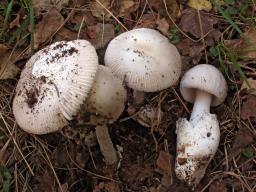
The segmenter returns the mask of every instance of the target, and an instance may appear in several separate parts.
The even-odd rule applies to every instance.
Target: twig
[[[120,22],[118,18],[108,9],[98,0],[95,1],[106,10],[119,24],[127,31],[129,30],[121,23],[123,22]]]
[[[32,175],[33,177],[34,175],[34,173],[31,167],[25,158],[15,139],[14,139],[12,135],[13,135],[9,128],[9,126],[6,122],[1,112],[0,111],[0,116],[4,123],[9,133],[10,137],[10,139],[11,137],[18,151],[22,157],[22,158],[27,166]]]

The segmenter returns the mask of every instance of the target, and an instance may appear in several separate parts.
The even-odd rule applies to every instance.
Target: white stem
[[[96,135],[100,148],[100,149],[102,153],[105,158],[107,166],[108,165],[113,165],[117,163],[118,162],[118,158],[117,153],[114,147],[111,139],[109,134],[107,126],[99,125],[97,126],[96,127]]]
[[[203,114],[211,112],[210,111],[210,107],[212,99],[212,95],[204,91],[198,90],[197,89],[196,94],[194,104],[192,112],[190,119],[190,122],[193,124],[197,122],[198,118],[200,118]]]

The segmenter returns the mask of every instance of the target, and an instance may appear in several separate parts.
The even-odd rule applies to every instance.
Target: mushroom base
[[[185,119],[183,118],[178,120],[176,124],[177,144],[177,154],[175,166],[175,170],[177,177],[192,186],[196,186],[200,181],[204,175],[207,167],[217,150],[219,144],[220,134],[219,126],[216,115],[208,113],[201,116],[198,120],[197,124],[193,124]]]

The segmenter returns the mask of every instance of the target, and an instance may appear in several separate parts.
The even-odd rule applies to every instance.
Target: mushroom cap
[[[94,84],[89,96],[86,101],[86,110],[90,112],[90,113],[94,113],[103,117],[109,119],[110,123],[111,123],[117,120],[122,113],[125,107],[125,103],[127,98],[127,94],[125,89],[122,84],[122,81],[116,77],[114,75],[108,68],[102,65],[99,65]]]
[[[57,42],[35,53],[28,61],[22,73],[16,89],[16,93],[13,104],[13,112],[18,124],[25,130],[32,133],[40,133],[40,134],[52,132],[62,128],[62,124],[67,124],[67,120],[72,120],[79,110],[86,98],[93,84],[95,75],[98,67],[98,59],[95,48],[86,40],[75,40],[73,41],[63,41]],[[57,125],[57,119],[64,121],[63,119],[68,119],[63,123]],[[45,125],[40,124],[40,122],[47,121]]]
[[[68,124],[68,122],[61,112],[58,104],[59,102],[59,98],[56,91],[55,87],[49,84],[43,84],[39,86],[39,82],[33,81],[30,83],[24,84],[25,88],[18,91],[14,99],[13,104],[13,112],[16,120],[19,126],[25,131],[34,134],[44,134],[56,131],[62,128]],[[39,90],[37,87],[40,87]]]
[[[129,87],[135,90],[147,92],[152,92],[161,90],[169,87],[177,82],[181,72],[181,58],[175,46],[170,43],[168,39],[157,31],[152,29],[140,28],[123,33],[112,40],[109,44],[106,51],[104,61],[105,59],[105,65],[109,67],[113,72],[116,75],[124,81],[127,85]]]
[[[180,91],[184,99],[189,102],[193,103],[195,98],[196,89],[199,89],[203,91],[207,92],[213,96],[211,105],[216,106],[220,104],[225,100],[227,93],[227,84],[225,79],[221,72],[215,67],[211,65],[205,64],[199,64],[201,65],[197,65],[189,70],[185,73],[181,80],[180,87]]]

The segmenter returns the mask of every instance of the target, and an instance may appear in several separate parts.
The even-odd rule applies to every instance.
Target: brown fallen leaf
[[[120,190],[118,184],[119,183],[113,182],[100,182],[97,186],[96,184],[95,190],[94,188],[93,192],[103,192],[101,191],[110,192],[119,192]]]
[[[180,15],[180,7],[176,0],[167,0],[163,1],[155,0],[149,0],[151,1],[147,1],[144,3],[149,3],[150,7],[151,7],[156,10],[161,15],[165,17],[169,14],[175,22],[176,18]],[[167,8],[168,12],[169,13],[167,15],[166,9]],[[142,3],[143,5],[145,4],[143,3]],[[165,6],[166,4],[166,8]]]
[[[157,21],[157,17],[156,14],[152,13],[146,13],[145,15],[144,13],[138,22],[136,27],[139,28],[155,28],[157,26],[156,21]]]
[[[243,101],[241,112],[241,118],[243,119],[247,119],[251,117],[256,117],[256,96],[251,94],[248,94],[247,99],[244,103]]]
[[[106,9],[110,10],[111,6],[111,4],[110,0],[94,0],[92,1],[91,1],[90,5],[90,9],[93,16],[101,20],[104,18],[107,22],[111,16],[111,15]]]
[[[65,27],[63,27],[57,32],[56,37],[56,39],[60,41],[63,40],[70,41],[68,40],[73,40],[77,39],[77,32],[75,32]],[[87,39],[83,37],[81,37],[84,39]]]
[[[97,24],[97,22],[95,18],[95,16],[94,18],[90,12],[89,12],[85,14],[84,13],[80,11],[76,11],[70,18],[68,22],[69,23],[77,25],[81,25],[82,21],[85,23],[82,23],[87,25],[85,26],[92,26]]]
[[[168,35],[169,34],[169,30],[170,26],[169,24],[165,18],[159,19],[161,18],[158,18],[157,23],[157,29],[163,33],[164,35]]]
[[[236,135],[232,144],[232,148],[230,149],[228,157],[229,161],[231,160],[238,155],[244,150],[246,146],[253,142],[253,138],[252,134],[248,129],[244,128],[240,128]],[[255,97],[256,99],[256,96],[254,96]],[[254,108],[256,108],[255,106]]]
[[[42,0],[44,1],[40,0],[32,0],[32,2],[35,14],[37,16],[42,15],[40,14],[44,13],[49,10],[53,7],[55,7],[59,12],[62,8],[62,7],[68,4],[69,0]]]
[[[87,33],[89,37],[89,39],[88,39],[96,49],[103,48],[110,40],[114,38],[115,34],[114,29],[114,25],[112,24],[106,24],[98,23],[98,24],[93,26],[89,26],[87,30]]]
[[[56,179],[53,174],[52,171],[47,168],[43,171],[45,172],[41,175],[36,175],[35,179],[37,180],[37,184],[32,187],[36,188],[32,191],[44,192],[49,191],[49,192],[52,191],[56,191],[57,186]]]
[[[0,63],[0,79],[10,79],[15,78],[18,73],[21,70],[13,63],[17,60],[20,53],[20,51],[16,50],[12,52],[8,50],[6,46],[2,44],[0,44],[0,54],[1,58]]]
[[[247,59],[255,59],[256,57],[256,28],[254,27],[252,27],[248,29],[240,39],[231,41],[226,41],[225,44],[226,45],[232,50],[236,53],[239,54],[240,57],[243,57]]]
[[[163,114],[162,110],[158,107],[155,107],[149,104],[142,106],[137,112],[135,106],[132,106],[132,105],[128,107],[127,111],[132,118],[134,120],[141,124],[142,126],[146,127],[150,127],[154,129],[154,131],[159,131],[159,132],[163,131],[160,129],[158,130],[157,127],[159,126],[162,119]]]
[[[194,42],[186,38],[176,44],[177,49],[178,49],[181,54],[181,55],[185,56],[189,56],[189,57],[192,61],[196,65],[201,58],[202,56],[202,51],[204,50],[204,46],[203,43],[198,42]]]
[[[121,175],[122,175],[124,180],[129,183],[132,184],[134,182],[138,181],[142,181],[149,177],[153,174],[153,171],[150,165],[147,164],[143,166],[144,165],[135,164],[130,165],[132,166],[126,167],[122,167],[121,171]],[[130,171],[127,171],[128,170]]]
[[[209,192],[227,192],[227,189],[225,183],[221,181],[215,181],[210,185],[209,190]]]
[[[139,6],[138,7],[138,3],[136,4],[134,0],[122,0],[120,3],[120,7],[118,11],[118,17],[122,17],[133,12],[137,10]]]
[[[157,167],[166,174],[170,176],[172,175],[172,168],[171,163],[173,158],[168,152],[164,151],[160,151],[159,154],[158,158],[156,162]]]
[[[248,78],[248,80],[247,78],[245,82],[244,80],[240,89],[242,89],[240,90],[246,89],[248,93],[255,95],[256,95],[256,80],[252,79],[253,78]]]
[[[44,15],[41,21],[37,24],[36,24],[35,28],[34,41],[34,45],[35,49],[38,49],[40,45],[41,44],[46,42],[59,28],[63,23],[64,22],[64,18],[62,16],[56,8],[52,8]]]
[[[199,11],[200,16],[201,20],[199,20],[199,16],[197,11],[194,9],[187,9],[185,10],[184,10],[179,24],[180,28],[185,32],[189,33],[195,37],[197,38],[201,38],[203,34],[203,36],[208,35],[208,38],[215,40],[217,32],[213,33],[213,34],[209,32],[215,31],[214,30],[213,25],[217,23],[218,20],[215,18],[209,15],[203,11]],[[202,33],[201,35],[200,22],[202,26]]]

